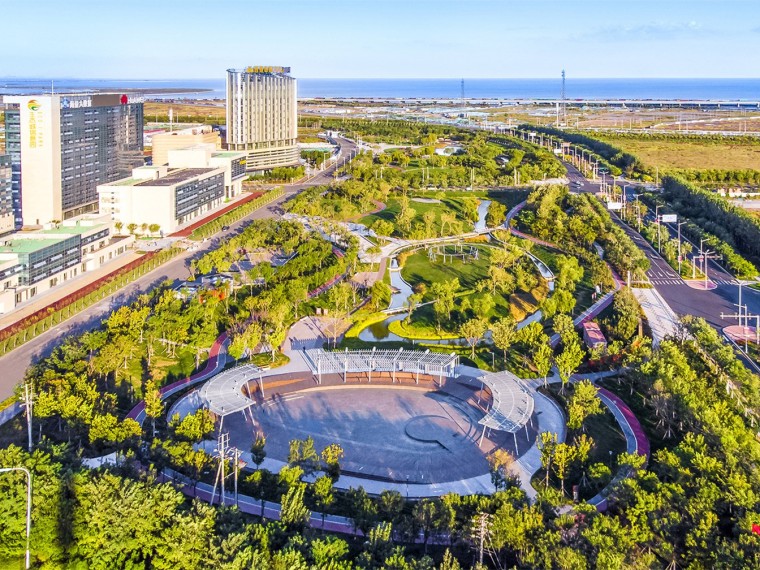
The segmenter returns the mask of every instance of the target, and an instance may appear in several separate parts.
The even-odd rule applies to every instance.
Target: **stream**
[[[358,339],[368,342],[378,342],[409,341],[409,339],[390,332],[389,323],[396,321],[403,320],[406,315],[405,311],[390,316],[383,321],[369,325],[359,332]],[[412,288],[402,277],[395,258],[391,260],[390,273],[391,286],[394,291],[388,309],[400,309],[404,307],[408,298],[413,292]],[[486,228],[486,217],[491,200],[481,200],[478,209],[479,218],[475,225],[475,230],[482,230]],[[428,344],[459,344],[464,339],[444,339],[442,340],[427,340],[419,341]],[[541,319],[541,312],[537,311],[519,323],[518,329],[534,321]],[[485,338],[490,340],[490,331],[486,332]]]

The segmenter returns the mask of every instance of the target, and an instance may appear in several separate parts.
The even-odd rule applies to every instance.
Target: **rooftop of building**
[[[10,236],[7,240],[0,239],[0,252],[21,254],[26,253],[32,253],[54,245],[61,242],[61,238],[39,239],[25,239],[14,236]]]
[[[211,168],[185,168],[171,171],[164,176],[154,179],[143,180],[135,184],[137,186],[172,186],[192,179],[205,174],[212,172],[217,169]]]
[[[268,75],[277,74],[289,74],[291,70],[291,67],[275,66],[249,66],[239,69],[228,69],[227,72],[254,74],[264,74]]]
[[[181,169],[171,170],[164,176],[156,178],[139,178],[131,177],[117,180],[101,186],[171,186],[179,184],[205,174],[218,170],[217,168],[179,168]]]
[[[95,231],[99,231],[108,227],[108,224],[101,224],[83,225],[79,223],[75,225],[64,225],[54,228],[40,230],[36,233],[59,235],[67,235],[83,234]]]
[[[244,155],[247,153],[240,151],[221,151],[219,152],[213,152],[211,157],[229,158],[233,158],[240,155]]]

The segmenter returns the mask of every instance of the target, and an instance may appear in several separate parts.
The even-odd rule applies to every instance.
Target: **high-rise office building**
[[[13,231],[15,227],[15,222],[13,206],[12,181],[12,170],[11,157],[8,155],[0,155],[0,236]]]
[[[297,141],[297,121],[296,80],[289,75],[290,67],[267,67],[259,66],[237,70],[231,69],[227,71],[226,142],[226,149],[247,152],[246,167],[248,172],[262,171],[276,167],[298,164],[300,157]]]
[[[98,204],[97,186],[129,175],[132,169],[143,165],[143,106],[141,97],[121,94],[49,94],[29,96],[10,96],[3,98],[6,105],[6,146],[12,162],[13,194],[17,225],[21,223],[25,226],[39,226],[55,220],[64,220],[97,210]]]

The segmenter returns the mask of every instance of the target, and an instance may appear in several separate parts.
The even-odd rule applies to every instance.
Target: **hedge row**
[[[144,263],[106,283],[86,295],[75,300],[71,303],[57,310],[51,311],[47,316],[0,341],[0,356],[4,355],[66,320],[92,305],[115,293],[138,278],[148,273],[173,257],[182,250],[173,248],[158,253]]]
[[[195,229],[190,235],[190,239],[195,240],[201,240],[209,237],[220,231],[223,226],[231,224],[247,216],[261,207],[270,203],[280,197],[284,194],[284,189],[280,187],[270,191],[250,201]]]

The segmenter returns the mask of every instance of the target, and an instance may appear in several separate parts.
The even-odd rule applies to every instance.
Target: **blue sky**
[[[4,0],[0,3],[3,25],[3,51],[0,76],[158,79],[222,77],[226,68],[250,65],[290,65],[296,77],[361,78],[557,77],[564,66],[572,77],[760,77],[760,0],[519,0],[67,0]]]

